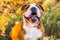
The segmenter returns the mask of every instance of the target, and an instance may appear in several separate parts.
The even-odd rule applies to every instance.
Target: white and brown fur
[[[12,38],[12,40],[43,40],[44,37],[44,32],[45,32],[45,30],[42,21],[39,19],[38,18],[41,18],[43,10],[42,6],[38,5],[34,3],[32,4],[27,5],[27,7],[25,7],[26,5],[22,7],[22,11],[25,11],[23,12],[23,21],[18,22],[14,25],[14,27],[12,28],[12,30],[11,30],[11,38]],[[36,8],[36,14],[35,15],[31,15],[32,11],[31,10],[32,7],[35,7]],[[36,20],[35,22],[32,22],[32,19],[35,19]],[[29,18],[30,16],[31,18]],[[37,18],[37,17],[39,17]],[[31,15],[31,16],[30,15]]]

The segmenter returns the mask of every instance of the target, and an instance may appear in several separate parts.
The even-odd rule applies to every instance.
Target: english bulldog
[[[40,19],[42,15],[43,11],[43,7],[40,5],[33,3],[32,4],[24,5],[22,6],[21,10],[23,13],[23,20],[19,22],[16,22],[16,23],[13,28],[12,27],[11,34],[10,33],[12,40],[43,40],[44,38],[44,34],[45,30],[42,22]]]

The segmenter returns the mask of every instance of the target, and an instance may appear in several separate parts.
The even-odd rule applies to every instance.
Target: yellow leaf
[[[5,32],[6,28],[4,26],[1,28],[2,32]]]
[[[18,8],[16,12],[18,14],[23,14],[21,12],[21,8]]]

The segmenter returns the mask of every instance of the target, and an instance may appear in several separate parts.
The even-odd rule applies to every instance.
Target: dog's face
[[[26,11],[23,13],[23,17],[25,17],[23,19],[25,23],[27,23],[30,27],[34,27],[38,25],[39,24],[42,13],[43,8],[42,7],[42,6],[34,4],[29,4],[28,6],[24,5],[22,9]]]

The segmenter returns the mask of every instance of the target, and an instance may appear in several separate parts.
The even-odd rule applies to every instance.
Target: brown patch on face
[[[29,7],[29,5],[28,4],[24,4],[21,8],[22,13],[26,12],[26,11]]]

